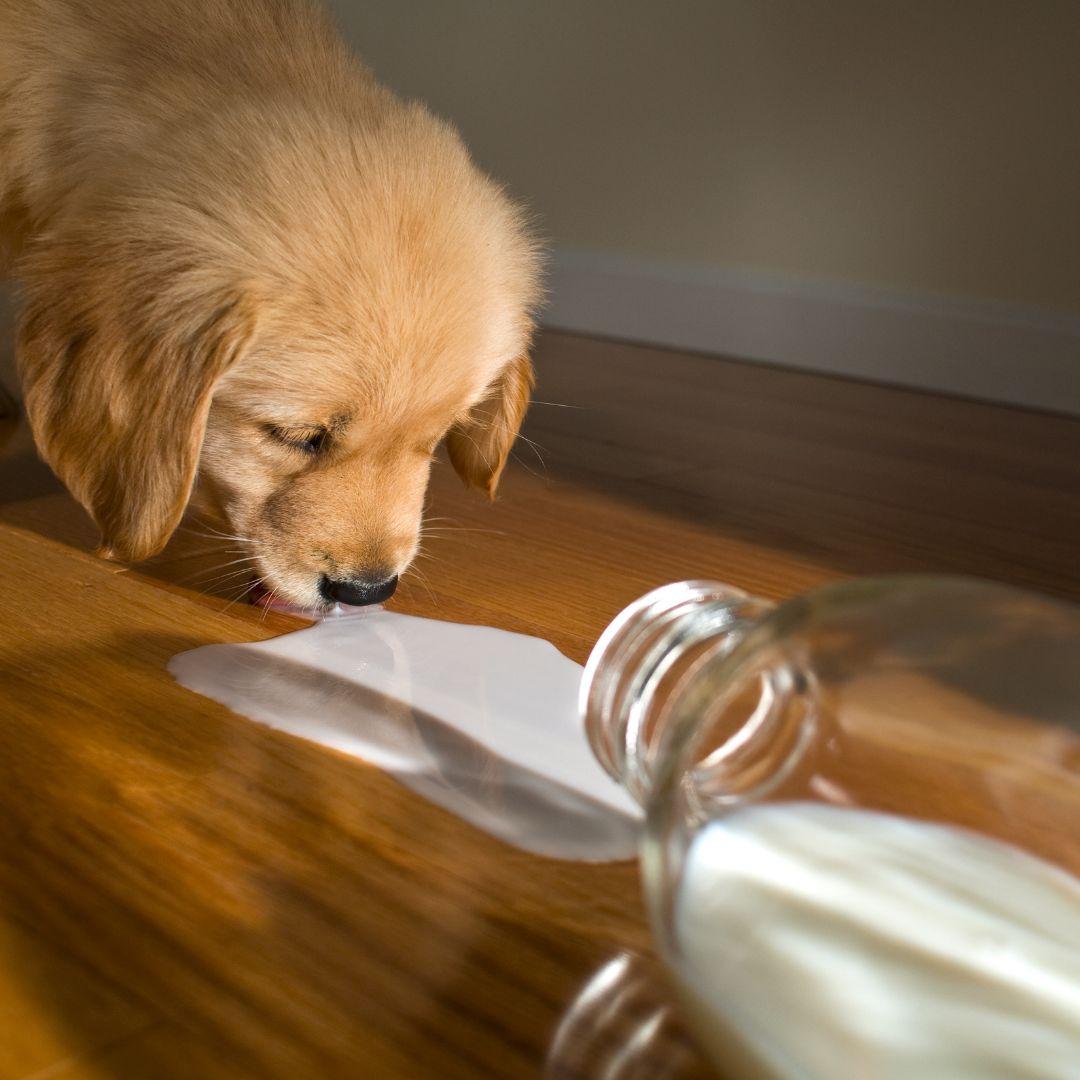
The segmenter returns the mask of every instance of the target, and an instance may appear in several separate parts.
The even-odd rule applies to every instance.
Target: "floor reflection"
[[[569,1080],[583,1077],[592,1080],[686,1080],[716,1076],[695,1046],[681,1022],[675,1001],[658,963],[626,951],[611,959],[590,978],[560,1021],[551,1040],[545,1064],[544,1080]]]

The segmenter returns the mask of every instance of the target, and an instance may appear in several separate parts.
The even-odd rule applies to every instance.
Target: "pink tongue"
[[[299,615],[309,618],[317,618],[322,616],[313,609],[307,609],[295,606],[275,596],[265,588],[261,582],[256,582],[247,593],[245,598],[250,604],[268,609],[281,611]]]
[[[247,601],[253,605],[260,606],[269,606],[269,594],[260,581],[256,581],[250,588],[246,596]]]
[[[247,601],[253,605],[271,609],[294,612],[300,610],[278,599],[268,592],[261,582],[256,582],[247,595]]]

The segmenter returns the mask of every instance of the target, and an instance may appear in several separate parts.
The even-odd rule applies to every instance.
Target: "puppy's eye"
[[[321,452],[325,447],[329,437],[328,432],[325,428],[316,427],[302,428],[291,428],[271,425],[267,429],[269,436],[278,443],[309,454],[316,454]]]

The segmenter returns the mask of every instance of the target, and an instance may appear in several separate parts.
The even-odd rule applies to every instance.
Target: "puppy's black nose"
[[[394,576],[381,580],[371,577],[361,577],[350,579],[332,579],[324,575],[320,582],[320,591],[326,600],[353,606],[365,606],[381,603],[392,597],[397,588],[398,576]]]

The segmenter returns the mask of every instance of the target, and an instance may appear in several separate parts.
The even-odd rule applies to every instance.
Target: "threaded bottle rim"
[[[707,643],[711,657],[731,650],[744,634],[772,605],[722,583],[700,580],[667,584],[635,600],[614,619],[600,637],[587,662],[579,691],[579,708],[592,750],[607,772],[627,788],[639,803],[645,805],[651,784],[652,766],[662,751],[663,725],[650,722],[673,680],[678,681],[677,667],[694,651]]]

